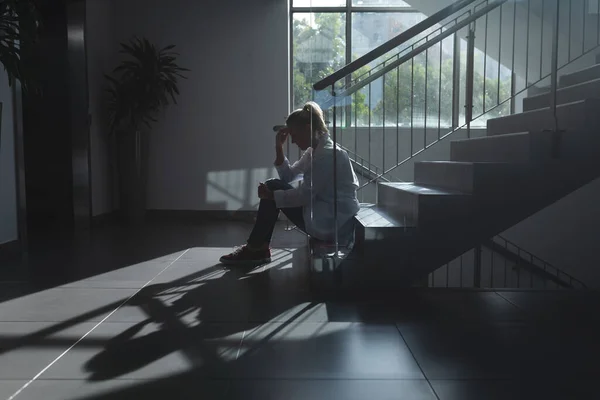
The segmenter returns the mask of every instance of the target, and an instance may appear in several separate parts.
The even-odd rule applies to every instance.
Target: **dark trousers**
[[[302,207],[288,208],[284,208],[280,209],[276,207],[275,201],[271,200],[261,200],[258,211],[256,222],[248,240],[249,246],[258,247],[266,243],[270,243],[276,222],[277,222],[280,210],[284,213],[291,222],[301,230],[305,232],[305,225]],[[294,188],[290,185],[279,179],[272,179],[265,182],[270,191],[281,190],[288,190]]]

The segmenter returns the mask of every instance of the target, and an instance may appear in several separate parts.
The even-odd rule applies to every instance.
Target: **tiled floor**
[[[360,300],[317,298],[311,294],[303,238],[296,232],[277,229],[273,263],[253,270],[225,269],[217,263],[219,256],[243,240],[249,226],[230,224],[220,226],[148,226],[142,230],[102,229],[71,242],[58,241],[33,253],[28,265],[32,284],[4,284],[0,306],[0,399],[39,400],[146,399],[460,399],[596,399],[600,352],[597,323],[600,296],[593,292],[551,292],[440,290],[415,289],[361,296]]]

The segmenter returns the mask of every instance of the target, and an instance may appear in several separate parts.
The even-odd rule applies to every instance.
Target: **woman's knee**
[[[280,179],[270,179],[265,182],[265,184],[270,191],[279,190],[283,190],[287,189],[289,185],[284,182]]]

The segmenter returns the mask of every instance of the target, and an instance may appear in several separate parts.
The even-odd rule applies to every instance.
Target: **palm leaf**
[[[111,75],[106,76],[109,86],[107,90],[109,96],[108,107],[110,114],[110,130],[113,134],[121,124],[131,124],[133,129],[137,129],[142,125],[149,127],[157,121],[156,116],[161,109],[172,103],[177,104],[176,98],[180,93],[177,83],[177,77],[188,79],[182,73],[190,70],[181,67],[176,63],[178,54],[170,51],[176,47],[172,45],[159,49],[146,38],[133,37],[129,42],[120,44],[120,52],[128,57],[114,68]]]

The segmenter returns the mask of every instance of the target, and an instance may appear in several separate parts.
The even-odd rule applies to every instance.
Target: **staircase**
[[[555,81],[549,87],[523,99],[521,113],[488,119],[486,137],[450,140],[450,153],[448,161],[422,161],[414,163],[414,182],[394,182],[387,174],[399,166],[374,168],[361,161],[357,173],[365,173],[369,182],[377,185],[377,201],[373,204],[364,204],[357,217],[356,243],[353,248],[329,257],[335,270],[338,284],[342,287],[371,287],[413,285],[421,283],[442,266],[449,272],[449,263],[474,249],[481,259],[480,248],[486,245],[491,252],[503,252],[491,238],[551,204],[600,176],[600,164],[596,161],[600,150],[600,136],[596,133],[600,123],[600,61],[575,72],[560,74],[559,67],[569,66],[572,62],[569,49],[569,59],[556,67],[536,83],[548,78]],[[315,85],[315,89],[322,89],[332,82],[332,96],[350,96],[362,87],[375,81],[369,78],[349,84],[339,75]],[[487,13],[477,15],[477,6],[469,9],[468,15],[477,16],[468,23],[471,49],[475,46],[476,25],[491,12],[514,6],[516,20],[517,2],[486,1]],[[446,135],[438,135],[439,142],[462,129],[470,130],[470,124],[476,117],[472,114],[473,70],[467,65],[466,112],[462,126],[456,123]],[[382,78],[405,62],[400,55],[395,55],[396,64],[386,70],[386,61],[379,71]],[[558,278],[535,273],[546,283],[550,281],[562,287],[567,286],[562,279]],[[334,114],[343,108],[330,99],[322,103]],[[325,256],[316,252],[316,271],[323,271]],[[558,34],[556,30],[553,60],[558,58]],[[459,21],[455,9],[446,21]],[[600,43],[600,36],[587,52],[595,51]],[[509,102],[516,103],[517,95],[514,89]],[[454,104],[453,116],[457,117],[459,108]],[[438,22],[446,9],[434,16]],[[425,44],[434,42],[436,38],[426,38]],[[534,86],[528,85],[520,93],[525,93]],[[426,144],[417,154],[429,150]],[[340,80],[344,82],[341,88],[335,86]],[[410,162],[415,155],[411,156],[402,162]],[[415,53],[415,43],[408,49]],[[503,103],[498,95],[497,107]],[[334,139],[338,128],[334,123]],[[457,12],[464,16],[465,8]],[[379,169],[384,171],[373,178]]]

